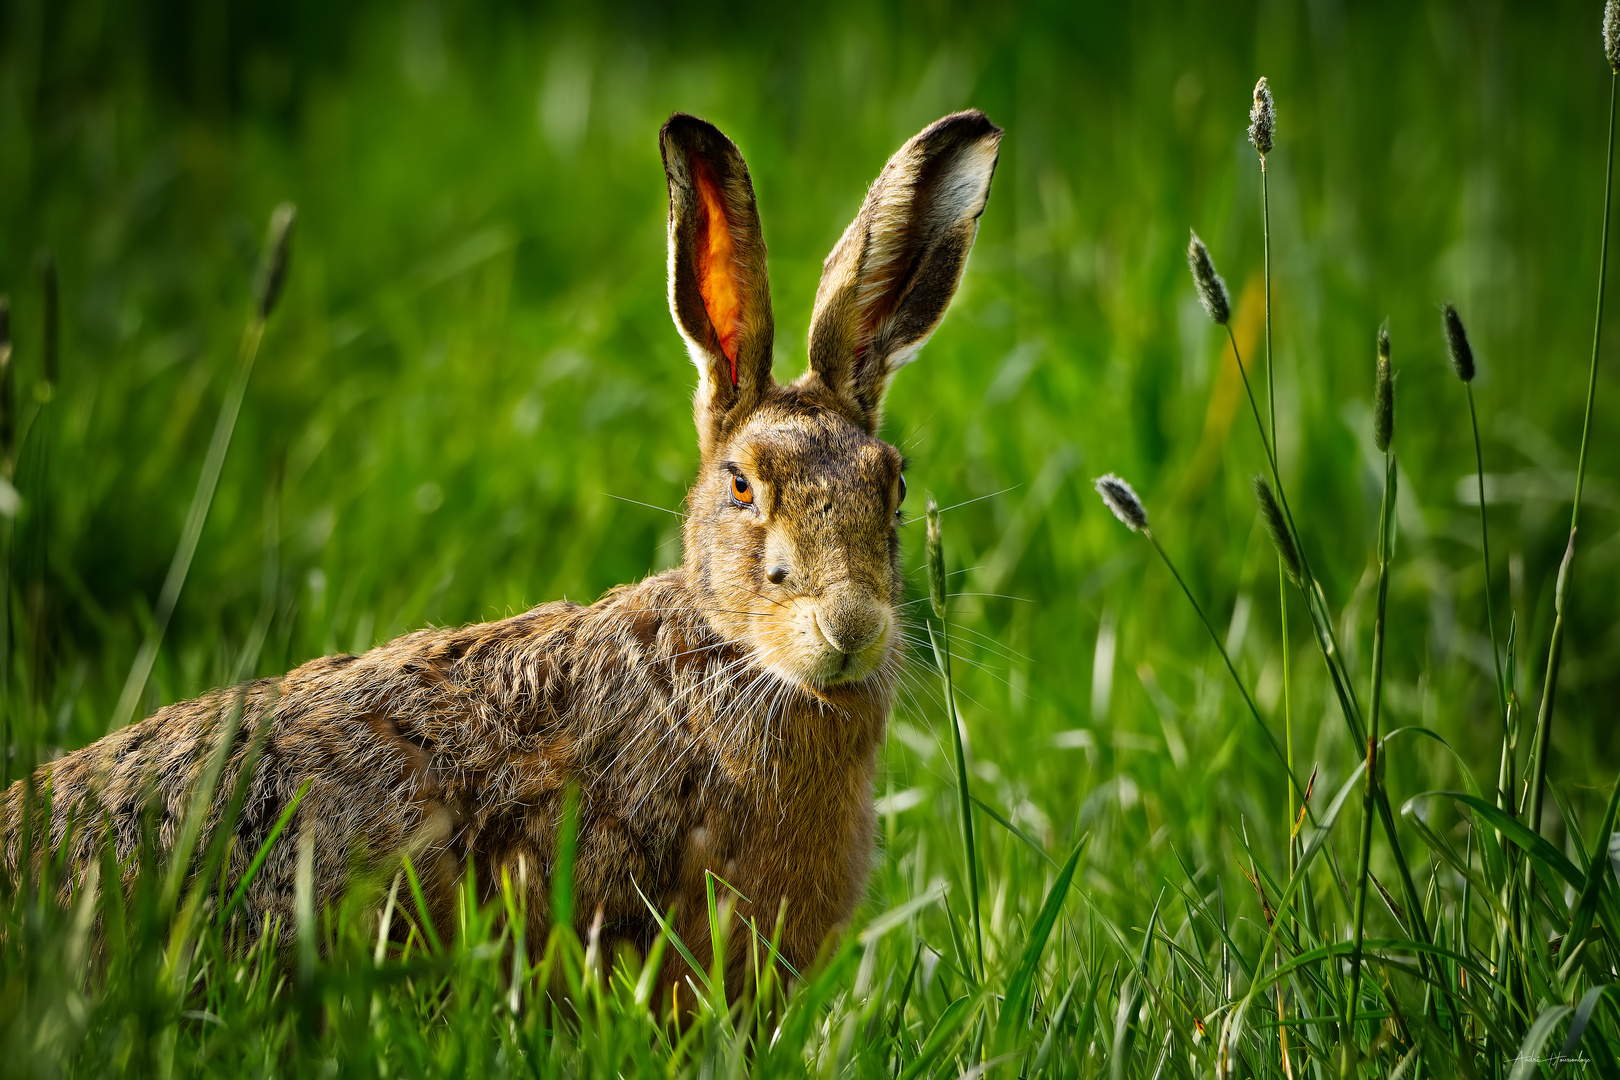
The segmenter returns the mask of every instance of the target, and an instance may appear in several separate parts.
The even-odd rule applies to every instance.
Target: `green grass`
[[[1268,161],[1278,472],[1359,706],[1370,708],[1384,462],[1372,444],[1374,331],[1389,316],[1398,383],[1396,535],[1383,624],[1381,784],[1435,945],[1420,959],[1391,844],[1372,828],[1358,1037],[1368,1075],[1507,1077],[1528,1035],[1555,1055],[1592,988],[1614,981],[1617,888],[1607,867],[1620,693],[1620,536],[1614,364],[1599,366],[1578,553],[1566,599],[1542,841],[1494,810],[1503,734],[1487,622],[1487,587],[1518,704],[1515,776],[1528,777],[1582,423],[1596,277],[1609,83],[1594,4],[1480,10],[1449,3],[1298,7],[914,4],[696,13],[436,7],[182,6],[19,0],[0,12],[0,288],[12,296],[22,507],[10,528],[3,779],[104,734],[155,609],[236,361],[266,217],[283,198],[300,208],[290,278],[265,334],[208,518],[138,711],[423,626],[492,618],[565,595],[582,601],[679,559],[677,508],[695,463],[688,364],[663,300],[665,196],[655,131],[676,107],[712,118],[741,145],[759,192],[784,371],[799,370],[819,265],[890,151],[940,113],[977,104],[1009,133],[978,243],[951,315],[889,397],[886,434],[912,458],[912,515],[931,491],[943,507],[953,684],[964,727],[985,973],[979,981],[954,750],[934,658],[920,650],[885,752],[881,854],[856,923],[791,987],[768,964],[770,926],[756,928],[762,983],[678,1031],[646,999],[640,958],[588,965],[588,944],[527,921],[509,898],[429,929],[407,879],[374,882],[245,952],[215,917],[229,890],[175,894],[158,862],[134,892],[61,907],[30,889],[0,893],[0,1050],[8,1074],[943,1074],[1211,1076],[1220,1031],[1244,1007],[1234,1070],[1281,1077],[1278,985],[1295,1075],[1334,1076],[1349,975],[1365,776],[1299,592],[1279,578],[1250,484],[1268,465],[1224,337],[1199,310],[1183,259],[1188,227],[1199,230],[1233,289],[1235,334],[1264,410],[1261,177],[1243,134],[1254,78],[1267,74],[1279,103],[1279,139]],[[1168,566],[1095,500],[1091,477],[1127,476],[1273,735],[1283,738],[1281,604],[1288,605],[1291,742],[1313,815],[1292,844],[1286,772]],[[1469,400],[1447,363],[1438,303],[1455,300],[1474,344],[1493,576],[1485,580]],[[60,384],[43,392],[42,247],[60,267]],[[1584,1024],[1587,1074],[1605,1076],[1620,1029],[1611,990]],[[921,523],[904,528],[915,623],[928,618]],[[416,929],[407,951],[377,952],[377,911]],[[1589,925],[1599,933],[1573,963],[1547,943]],[[518,939],[550,941],[536,969],[514,967]]]

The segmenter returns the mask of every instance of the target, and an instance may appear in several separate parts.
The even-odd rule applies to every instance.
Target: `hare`
[[[576,930],[599,933],[605,956],[625,944],[645,952],[661,931],[648,906],[675,912],[673,928],[702,964],[712,963],[705,876],[711,870],[741,894],[735,909],[768,932],[782,915],[781,955],[801,970],[862,898],[874,846],[873,776],[901,660],[899,535],[904,459],[878,436],[883,393],[938,326],[958,285],[988,196],[1002,132],[977,110],[945,116],[913,137],[888,162],[824,264],[809,334],[808,371],[787,385],[772,379],[773,322],[762,233],[749,173],[735,145],[709,122],[676,113],[659,133],[669,195],[669,307],[699,375],[694,411],[702,464],[687,499],[683,565],[607,594],[590,607],[559,601],[498,622],[412,633],[363,654],[314,659],[285,675],[180,703],[37,770],[32,783],[51,794],[51,839],[82,869],[109,838],[126,868],[140,845],[143,811],[154,815],[158,847],[170,849],[207,762],[225,755],[203,842],[251,763],[225,873],[239,879],[298,788],[311,784],[288,830],[312,838],[316,906],[339,898],[356,863],[412,855],[435,925],[448,930],[464,874],[483,898],[497,894],[503,869],[525,885],[530,918],[546,918],[554,844],[567,788],[577,784]],[[284,835],[246,893],[246,927],[293,919],[298,843]],[[8,871],[19,874],[24,787],[16,783],[0,802],[0,840]],[[741,980],[743,935],[733,934],[727,982]],[[665,1001],[686,971],[675,959],[660,974]]]

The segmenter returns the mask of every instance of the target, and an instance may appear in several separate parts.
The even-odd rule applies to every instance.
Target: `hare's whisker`
[[[688,518],[688,514],[653,504],[603,491],[597,493],[615,500],[636,505],[670,514],[684,520]]]
[[[1022,484],[1015,484],[995,492],[963,501],[940,509],[940,514],[968,505],[996,497],[1013,491],[1023,486]]]

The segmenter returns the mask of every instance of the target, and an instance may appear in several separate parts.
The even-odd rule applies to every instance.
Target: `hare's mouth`
[[[786,602],[786,611],[751,621],[745,632],[760,663],[784,680],[813,689],[856,683],[871,677],[880,669],[893,646],[897,631],[894,613],[874,603],[853,611],[850,605],[833,605],[807,597]]]
[[[807,681],[824,686],[858,682],[871,676],[880,666],[891,645],[894,619],[889,613],[877,610],[866,613],[860,625],[850,627],[849,621],[830,617],[819,608],[811,608],[808,631],[803,649]]]
[[[838,654],[819,666],[821,670],[812,675],[807,681],[822,686],[839,685],[861,681],[871,676],[881,664],[881,650],[870,650],[874,655]]]

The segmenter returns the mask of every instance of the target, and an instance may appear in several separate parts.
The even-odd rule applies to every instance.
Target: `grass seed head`
[[[1300,586],[1303,578],[1298,550],[1284,514],[1269,484],[1263,476],[1256,475],[1253,482],[1254,492],[1267,530],[1284,566],[1285,571],[1296,586]]]
[[[1379,329],[1377,339],[1377,359],[1375,385],[1374,419],[1375,442],[1380,452],[1387,452],[1392,439],[1394,424],[1394,402],[1393,377],[1391,368],[1388,324],[1387,319]]]
[[[1147,514],[1138,496],[1128,482],[1111,473],[1094,479],[1094,486],[1100,497],[1116,517],[1133,531],[1145,530],[1148,525]]]
[[[931,605],[936,617],[943,621],[946,611],[945,577],[940,525],[940,513],[936,500],[930,496],[926,508],[926,557]]]
[[[284,202],[276,207],[271,215],[264,259],[258,277],[256,292],[257,313],[261,319],[268,318],[280,297],[287,272],[291,232],[296,218],[296,210],[292,203]]]
[[[1275,109],[1274,100],[1266,77],[1261,77],[1255,86],[1248,130],[1249,141],[1256,149],[1262,160],[1272,150],[1275,127]]]
[[[1216,270],[1206,246],[1196,233],[1190,231],[1190,238],[1187,252],[1189,267],[1193,275],[1200,302],[1213,321],[1224,326],[1230,320],[1231,308],[1229,294],[1225,283]]]
[[[1602,26],[1603,41],[1605,54],[1613,73],[1620,74],[1620,0],[1607,0],[1605,5]]]
[[[1443,323],[1451,360],[1458,378],[1465,383],[1471,383],[1475,375],[1475,364],[1473,354],[1462,322],[1454,305],[1448,302],[1443,307]]]

